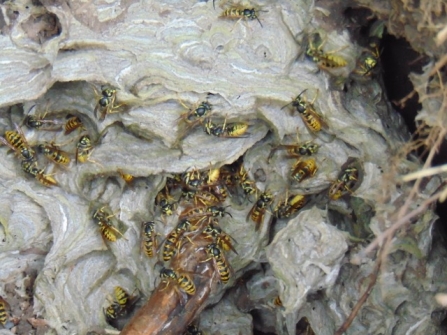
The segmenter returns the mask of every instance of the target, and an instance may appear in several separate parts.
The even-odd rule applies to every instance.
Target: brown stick
[[[377,280],[380,269],[381,263],[381,258],[379,257],[378,256],[376,265],[374,270],[372,274],[371,280],[366,291],[365,292],[357,303],[352,310],[350,315],[349,316],[342,325],[334,334],[335,335],[342,335],[350,326],[353,321],[357,315],[359,311],[371,293],[375,284]]]
[[[136,314],[124,328],[120,335],[175,335],[183,333],[187,326],[194,321],[202,310],[206,307],[206,303],[210,294],[216,290],[218,282],[218,277],[213,265],[212,260],[204,262],[208,257],[204,249],[206,245],[210,243],[209,239],[205,239],[202,235],[197,235],[192,240],[193,243],[187,242],[180,248],[180,252],[175,255],[171,262],[171,268],[176,271],[181,272],[187,272],[193,280],[196,287],[195,295],[186,297],[186,294],[176,288],[174,283],[170,283],[166,289],[166,283],[160,283],[147,302]],[[183,303],[187,299],[186,305]]]

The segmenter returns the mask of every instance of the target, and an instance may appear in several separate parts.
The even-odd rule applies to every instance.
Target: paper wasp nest
[[[311,200],[294,219],[277,221],[269,232],[270,209],[259,231],[246,217],[254,203],[236,195],[225,203],[233,217],[223,220],[222,228],[237,240],[237,253],[226,256],[233,269],[230,284],[219,286],[230,293],[210,300],[216,304],[202,313],[199,326],[207,334],[251,334],[252,327],[279,334],[295,334],[296,324],[305,316],[316,334],[332,334],[340,326],[362,294],[362,281],[372,273],[373,261],[351,266],[347,250],[359,248],[342,226],[343,222],[363,222],[369,227],[364,239],[389,227],[388,214],[396,210],[396,204],[378,201],[386,182],[382,179],[392,156],[407,137],[402,121],[383,100],[383,92],[376,79],[363,82],[345,80],[354,69],[361,50],[343,29],[322,29],[313,15],[321,10],[304,1],[255,1],[260,21],[218,19],[225,1],[206,2],[190,1],[27,1],[2,2],[0,88],[1,124],[3,132],[21,124],[28,113],[64,120],[67,114],[79,115],[97,144],[88,162],[61,168],[47,166],[60,186],[47,188],[21,171],[19,159],[2,147],[0,164],[1,236],[0,295],[11,302],[33,296],[33,305],[22,311],[22,318],[36,315],[46,320],[48,334],[118,333],[106,322],[103,310],[115,285],[124,287],[130,294],[136,287],[143,301],[150,296],[159,280],[160,265],[141,253],[141,221],[155,219],[154,198],[163,187],[166,176],[194,169],[202,171],[232,163],[244,154],[244,166],[260,191],[269,190],[275,197],[274,205],[288,193],[308,194]],[[390,261],[375,289],[346,334],[403,334],[411,329],[434,334],[436,328],[429,315],[436,308],[429,292],[443,288],[446,284],[429,282],[429,275],[446,267],[438,257],[423,261],[403,251]],[[247,134],[241,138],[210,137],[200,127],[193,128],[180,142],[179,115],[207,98],[213,108],[211,117],[221,121],[249,123]],[[318,170],[314,176],[300,183],[292,181],[290,172],[293,162],[280,150],[267,162],[272,146],[297,143],[314,142],[321,146],[315,157]],[[329,203],[326,190],[337,178],[342,166],[351,157],[358,159],[364,171],[363,181],[351,196]],[[315,63],[304,57],[306,37],[316,32],[323,36],[325,50],[333,50],[348,63],[334,75],[320,70]],[[93,208],[106,203],[125,226],[124,237],[113,243],[104,242],[92,218]],[[302,92],[324,118],[328,128],[312,134],[291,105],[282,108]],[[108,115],[101,123],[93,113],[98,100],[93,87],[99,91],[102,84],[117,88],[117,102],[123,104],[122,111]],[[53,142],[59,144],[70,140],[62,131],[31,130],[21,126],[29,143]],[[418,248],[425,257],[430,249],[430,228],[435,215],[428,211],[422,219]],[[176,225],[175,214],[164,222],[155,221],[162,240]],[[401,279],[406,267],[424,267],[426,275],[411,274]],[[119,169],[136,177],[131,187],[119,177]],[[407,192],[405,188],[391,191],[392,202]],[[10,316],[20,318],[20,309],[12,303]],[[418,166],[404,160],[402,169],[413,170]],[[279,295],[284,307],[275,307],[272,301]],[[74,156],[75,143],[67,143],[67,151]]]

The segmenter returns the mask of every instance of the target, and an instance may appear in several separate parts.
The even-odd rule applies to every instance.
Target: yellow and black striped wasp
[[[9,130],[5,132],[4,138],[0,136],[0,141],[11,149],[20,157],[22,161],[32,162],[36,162],[35,152],[28,143],[25,136],[19,126],[15,125],[16,131]]]
[[[317,153],[319,148],[319,145],[311,142],[312,141],[310,141],[303,143],[299,144],[283,145],[279,145],[273,148],[272,149],[268,157],[267,161],[268,163],[273,156],[276,151],[281,150],[286,150],[288,155],[286,156],[289,158],[295,158],[299,159],[303,156],[311,156]]]
[[[204,131],[206,134],[224,138],[242,138],[246,137],[246,132],[249,126],[248,124],[243,122],[231,123],[226,124],[226,120],[224,120],[224,124],[220,125],[213,123],[209,117],[204,124]]]
[[[306,179],[314,176],[318,169],[314,158],[311,158],[303,160],[299,160],[293,165],[292,170],[291,176],[296,182],[301,182]]]
[[[45,186],[50,187],[58,185],[57,181],[50,175],[44,173],[44,169],[39,169],[37,166],[36,162],[29,161],[25,160],[24,159],[21,163],[22,170],[33,177],[34,178],[40,183]]]
[[[158,242],[157,244],[157,240],[156,236],[158,235],[155,231],[155,222],[153,221],[146,221],[142,223],[143,249],[146,255],[150,258],[154,257],[156,253]]]
[[[94,147],[91,139],[89,135],[87,134],[82,136],[81,136],[77,144],[76,145],[76,165],[79,161],[79,163],[84,163],[88,161]]]
[[[291,104],[296,110],[301,117],[306,126],[311,132],[316,133],[322,129],[329,127],[325,121],[321,115],[317,113],[313,105],[316,99],[318,94],[316,94],[312,102],[308,102],[306,98],[302,94],[307,90],[305,89],[290,103],[286,105],[281,108],[282,109],[286,107]]]
[[[214,220],[214,223],[209,223],[207,227],[203,231],[204,236],[205,234],[205,238],[209,238],[214,240],[223,250],[228,251],[230,250],[237,254],[238,254],[233,245],[232,240],[232,239],[235,241],[232,237],[225,233],[218,225],[218,224],[217,220]]]
[[[134,305],[139,298],[138,296],[130,296],[121,286],[116,286],[114,289],[114,299],[113,303],[104,310],[104,312],[106,319],[109,323],[114,320],[127,314],[132,305]]]
[[[0,324],[4,325],[3,326],[7,323],[8,319],[8,317],[7,310],[10,309],[10,305],[0,296]]]
[[[287,192],[285,199],[279,202],[275,208],[273,214],[276,218],[280,219],[287,218],[294,214],[305,205],[307,200],[307,196],[298,194],[294,195],[287,196]]]
[[[69,114],[66,117],[66,121],[64,125],[64,131],[65,129],[64,135],[67,135],[78,129],[82,131],[86,129],[85,128],[83,124],[81,119],[77,116]]]
[[[117,92],[117,89],[107,85],[103,85],[101,88],[101,93],[100,95],[94,86],[93,86],[96,96],[98,100],[96,105],[94,111],[95,116],[97,117],[99,121],[103,121],[107,115],[107,114],[116,113],[114,110],[124,105],[123,104],[115,105]]]
[[[181,244],[181,239],[184,233],[190,231],[195,228],[188,219],[182,219],[177,225],[167,236],[164,245],[162,254],[164,261],[169,261],[176,252],[180,250]]]
[[[206,262],[212,260],[216,269],[219,274],[221,282],[224,284],[228,282],[231,276],[231,269],[222,251],[216,243],[212,243],[205,247],[209,258],[201,262]]]
[[[254,20],[256,19],[259,23],[262,28],[263,26],[258,17],[258,13],[261,11],[254,9],[256,8],[247,8],[242,6],[236,5],[231,5],[231,6],[227,8],[223,11],[219,17],[222,18],[226,19],[249,20]],[[214,6],[214,1],[213,4]]]
[[[170,194],[168,186],[166,186],[160,191],[159,191],[155,199],[155,205],[160,207],[162,215],[164,215],[169,216],[173,214],[175,209],[176,209],[177,201],[174,201],[174,199]]]
[[[55,120],[48,120],[44,119],[45,117],[45,113],[43,116],[29,115],[26,116],[23,123],[25,124],[27,128],[39,130],[57,130],[61,128],[61,121]],[[49,127],[44,127],[44,125],[52,125]],[[54,126],[57,125],[57,127]]]
[[[207,101],[209,100],[205,100],[192,107],[187,107],[181,100],[180,102],[183,107],[188,110],[187,112],[182,113],[178,119],[179,121],[178,127],[179,129],[179,134],[175,143],[179,143],[188,133],[192,129],[199,124],[203,123],[204,119],[212,112],[212,105]]]
[[[196,291],[195,285],[193,281],[189,275],[185,273],[177,272],[171,269],[163,267],[160,271],[160,276],[162,279],[162,283],[167,284],[163,290],[167,288],[171,282],[174,284],[174,289],[179,293],[179,289],[189,295],[194,295]]]
[[[204,206],[213,206],[218,204],[222,201],[213,193],[208,191],[201,190],[201,191],[196,192],[193,197],[195,205]]]
[[[226,187],[224,182],[221,178],[220,172],[220,168],[213,168],[215,169],[210,168],[205,178],[204,184],[201,189],[201,192],[211,193],[213,195],[208,195],[204,201],[200,201],[203,205],[208,206],[216,205],[219,203],[224,202],[228,195]],[[200,192],[198,196],[200,197]],[[211,203],[215,201],[218,202]]]
[[[308,45],[306,51],[306,55],[321,68],[325,70],[343,67],[347,66],[347,61],[342,57],[334,53],[340,51],[346,47],[335,50],[328,52],[324,52],[322,49],[325,42],[321,40],[321,36],[317,33],[314,33],[308,40]]]
[[[131,185],[134,180],[135,177],[131,174],[127,173],[126,174],[123,170],[119,169],[117,171],[122,179],[128,184]]]
[[[350,157],[347,161],[342,167],[336,181],[332,183],[329,189],[329,198],[332,200],[337,200],[342,197],[348,194],[352,194],[355,190],[359,188],[363,180],[363,168],[360,162],[356,158]]]
[[[116,242],[117,239],[122,237],[122,238],[126,239],[122,233],[115,227],[113,223],[110,219],[116,215],[111,213],[106,209],[106,205],[94,211],[92,216],[95,222],[99,227],[102,235],[105,239],[111,242]]]
[[[203,118],[207,116],[211,113],[212,109],[212,105],[206,100],[201,102],[197,105],[191,108],[188,107],[180,101],[180,102],[184,108],[185,107],[188,111],[184,113],[182,113],[178,119],[178,120],[182,120],[189,124],[191,127],[198,123],[200,123]]]
[[[267,207],[270,206],[273,201],[273,196],[270,192],[266,191],[262,193],[261,193],[258,199],[249,212],[247,216],[246,221],[250,221],[248,220],[250,219],[257,224],[256,225],[255,231],[259,230],[264,219],[265,214],[267,210]]]
[[[369,43],[369,47],[362,52],[357,62],[357,65],[354,71],[354,73],[366,78],[371,77],[374,73],[380,60],[380,55],[379,46],[380,40],[374,39]]]
[[[48,159],[54,163],[60,165],[65,166],[69,164],[71,160],[67,152],[65,152],[59,149],[59,147],[52,143],[48,144],[39,144],[37,148],[39,153],[41,153]]]

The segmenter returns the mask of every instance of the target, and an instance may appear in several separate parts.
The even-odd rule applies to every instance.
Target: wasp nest
[[[392,215],[404,201],[408,186],[397,187],[386,178],[393,157],[407,137],[403,122],[382,98],[377,46],[367,48],[351,41],[347,30],[323,27],[316,18],[326,11],[306,1],[207,2],[149,1],[20,1],[2,2],[2,66],[0,70],[0,105],[4,144],[16,149],[9,155],[5,145],[0,166],[1,241],[0,294],[7,301],[5,327],[19,333],[29,332],[27,319],[39,333],[56,334],[117,333],[124,326],[116,321],[132,310],[138,310],[152,295],[152,304],[142,306],[160,314],[156,333],[136,327],[153,317],[141,311],[126,327],[125,334],[181,334],[190,322],[208,334],[252,334],[253,328],[272,333],[332,334],[342,324],[364,292],[375,269],[375,258],[366,257],[354,266],[350,256],[391,225]],[[440,258],[427,258],[431,243],[430,231],[435,215],[429,210],[412,228],[408,241],[396,247],[370,295],[346,334],[406,333],[411,329],[434,334],[437,326],[429,318],[435,307],[431,292],[445,286],[431,281],[431,275],[445,267]],[[418,163],[404,159],[395,164],[401,174],[418,169]],[[420,202],[440,185],[435,179],[425,189]],[[223,218],[215,222],[212,205],[219,207]],[[183,219],[194,221],[190,230],[177,225]],[[224,188],[227,196],[216,197],[217,187]]]

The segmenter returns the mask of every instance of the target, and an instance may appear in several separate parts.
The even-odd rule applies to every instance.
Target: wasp
[[[244,194],[247,196],[258,193],[257,192],[257,188],[255,182],[247,179],[243,181],[241,181],[240,185],[242,189]]]
[[[157,247],[157,242],[155,230],[155,225],[154,221],[147,221],[142,223],[143,241],[143,246],[145,254],[150,258],[151,258],[155,255]]]
[[[294,165],[292,168],[292,172],[291,174],[292,178],[298,182],[302,182],[303,180],[311,177],[314,176],[318,169],[314,158],[309,158],[311,159],[302,160],[298,160]]]
[[[165,289],[168,287],[170,282],[174,283],[184,292],[189,295],[194,295],[196,290],[195,285],[191,278],[187,274],[183,273],[178,273],[171,269],[165,268],[163,267],[160,272],[160,277],[162,278],[162,282],[166,283]]]
[[[114,302],[104,310],[104,313],[108,322],[114,320],[123,315],[123,308],[118,303]]]
[[[93,150],[93,144],[89,135],[83,135],[79,140],[76,146],[76,165],[78,162],[83,163],[84,163],[89,160],[89,158]]]
[[[307,90],[303,90],[291,103],[301,117],[303,121],[309,130],[314,133],[319,132],[322,128],[326,128],[328,127],[322,116],[316,112],[313,105],[315,101],[318,94],[317,93],[312,102],[308,102],[306,98],[302,94]],[[289,104],[282,107],[282,109],[289,105]]]
[[[377,66],[378,60],[371,55],[366,55],[361,58],[361,59],[358,66],[354,72],[361,75],[366,77],[371,76],[372,73],[376,66]]]
[[[360,185],[363,179],[363,174],[361,164],[354,158],[350,158],[343,166],[341,171],[336,181],[330,186],[329,191],[329,196],[331,200],[336,200],[347,194],[350,194],[357,189]]]
[[[220,192],[226,199],[226,193],[218,187],[217,188],[215,193],[214,190],[215,186],[222,186],[220,168],[214,168],[214,169],[210,167],[209,171],[206,174],[204,178],[205,180],[205,184],[206,188],[212,192],[217,196],[220,198]]]
[[[94,112],[96,116],[100,121],[104,120],[107,114],[115,113],[113,110],[118,108],[122,106],[122,104],[118,105],[115,105],[117,89],[113,88],[109,86],[103,85],[101,88],[101,94],[98,94],[96,88],[94,88],[97,98],[99,98],[95,107]]]
[[[206,182],[208,185],[211,184],[216,183],[219,181],[220,175],[220,170],[219,168],[215,168],[215,169],[210,168],[210,169],[207,174],[206,178]]]
[[[81,119],[77,116],[76,116],[69,114],[68,114],[66,118],[66,121],[64,125],[64,130],[65,130],[64,134],[67,135],[77,129],[84,130],[85,130],[85,128],[83,124]]]
[[[126,315],[129,309],[132,304],[131,302],[133,299],[136,303],[136,297],[131,297],[124,289],[117,285],[114,289],[114,297],[115,295],[114,301],[111,305],[104,310],[104,315],[105,313],[107,321],[113,320],[121,316]]]
[[[210,238],[215,240],[218,245],[224,250],[227,251],[231,250],[237,254],[238,254],[234,247],[233,246],[232,242],[231,237],[227,234],[217,225],[217,221],[215,221],[215,224],[211,223],[207,226],[203,232],[204,235],[206,235],[206,238]]]
[[[307,317],[302,317],[298,322],[296,325],[296,334],[299,335],[315,335],[315,333],[312,328],[310,323]]]
[[[254,20],[256,19],[259,23],[261,27],[263,27],[261,21],[259,20],[257,12],[259,12],[260,11],[253,9],[255,8],[246,8],[238,6],[233,6],[224,10],[219,17],[223,18],[232,19],[239,19]]]
[[[177,282],[179,286],[183,291],[189,295],[194,295],[196,291],[195,285],[191,278],[186,274],[179,274],[178,276],[178,280]]]
[[[184,121],[185,125],[182,129],[179,122],[179,131],[180,135],[178,137],[176,142],[177,144],[187,135],[189,130],[190,130],[199,124],[203,123],[204,118],[211,113],[212,109],[212,105],[206,100],[201,102],[195,106],[191,108],[187,106],[181,101],[180,102],[182,106],[188,110],[187,112],[181,114],[177,120]]]
[[[257,193],[257,188],[255,182],[249,179],[248,176],[248,171],[244,168],[245,167],[241,164],[231,176],[231,179],[230,184],[236,184],[240,186],[245,196],[249,196],[253,194]]]
[[[125,173],[120,169],[118,169],[118,173],[119,173],[121,178],[128,184],[131,184],[133,182],[134,178],[134,176],[130,174]]]
[[[57,164],[62,165],[68,165],[70,162],[70,158],[67,153],[59,149],[57,145],[51,144],[49,145],[41,144],[37,146],[39,152],[41,153],[51,161]]]
[[[45,186],[49,187],[58,185],[57,181],[49,175],[44,173],[44,169],[39,169],[36,165],[35,163],[25,160],[24,159],[21,163],[22,170],[27,173],[33,177],[40,183]]]
[[[196,190],[201,186],[205,179],[205,177],[201,172],[196,169],[192,169],[191,171],[185,171],[181,176],[182,184],[187,187],[193,190]]]
[[[53,120],[44,120],[45,114],[41,117],[40,117],[33,115],[29,115],[25,117],[24,123],[28,128],[32,129],[36,129],[38,130],[42,128],[44,124],[56,124],[60,122],[61,121]],[[49,129],[44,129],[47,130],[54,130],[51,128],[47,128]]]
[[[8,319],[8,316],[6,310],[10,308],[9,304],[0,296],[0,323],[3,325],[5,325]]]
[[[325,69],[330,69],[343,67],[347,65],[347,61],[342,57],[338,55],[333,54],[345,48],[341,48],[330,52],[325,52],[321,49],[326,41],[321,41],[319,34],[315,34],[309,41],[308,46],[306,50],[306,54],[313,62],[317,63],[320,68]],[[319,46],[317,47],[313,44],[319,40]]]
[[[212,105],[207,101],[203,101],[195,108],[189,108],[181,102],[182,106],[189,110],[185,113],[182,113],[178,120],[183,120],[188,123],[190,124],[194,124],[202,119],[206,116],[210,114],[212,110]]]
[[[196,325],[190,324],[192,325],[188,325],[186,332],[183,333],[183,335],[203,335],[203,332],[199,330],[199,329]]]
[[[199,203],[204,206],[212,206],[217,204],[221,202],[219,198],[214,194],[210,192],[206,191],[201,191],[194,194],[194,201],[196,205]]]
[[[174,174],[173,177],[167,177],[165,186],[168,188],[169,192],[170,192],[175,189],[176,189],[181,186],[182,181],[181,174]]]
[[[276,296],[273,300],[273,304],[278,307],[282,307],[283,305],[281,300],[279,296]]]
[[[184,233],[190,230],[192,226],[191,222],[186,218],[178,223],[176,227],[170,232],[166,238],[166,241],[164,245],[163,252],[163,261],[169,261],[176,252],[176,250],[180,250],[180,243],[181,243],[180,239]]]
[[[129,299],[129,295],[124,289],[119,286],[117,286],[114,288],[115,298],[117,303],[122,306],[126,306],[127,303]]]
[[[224,125],[219,125],[212,123],[210,119],[208,119],[204,125],[204,132],[208,134],[208,135],[212,135],[217,137],[230,138],[243,138],[248,128],[248,123],[232,123],[226,124],[226,119],[223,124]]]
[[[1,142],[6,145],[20,156],[23,161],[32,162],[36,161],[35,152],[28,143],[25,136],[20,128],[16,124],[16,131],[5,131],[5,138],[0,137]]]
[[[248,178],[248,171],[246,171],[244,167],[241,163],[236,161],[232,166],[225,166],[222,175],[223,175],[222,179],[226,187],[229,188],[230,192],[235,192],[235,187],[239,186],[243,192],[246,197],[257,193],[257,188],[255,182]]]
[[[249,212],[246,221],[250,219],[256,223],[256,230],[260,230],[259,229],[262,223],[268,206],[272,203],[273,199],[273,195],[267,191],[261,193],[257,201],[253,206]]]
[[[155,199],[155,204],[159,206],[160,206],[162,214],[168,216],[172,215],[176,207],[174,202],[172,202],[173,198],[172,198],[169,193],[169,189],[166,185],[165,188],[158,193]]]
[[[214,185],[209,187],[210,191],[216,196],[219,202],[224,202],[225,200],[228,196],[227,190],[225,186],[220,184],[221,183],[218,183]]]
[[[186,208],[180,215],[180,219],[186,218],[197,227],[202,222],[208,218],[215,217],[223,217],[227,214],[232,217],[231,213],[225,211],[225,207],[213,206],[206,207],[202,206],[198,207],[194,207]]]
[[[311,156],[317,153],[319,148],[319,145],[309,141],[301,144],[284,145],[280,145],[272,149],[268,157],[267,162],[269,162],[271,158],[277,150],[281,150],[283,149],[287,150],[288,156],[290,158],[299,158],[303,156]]]
[[[212,217],[224,217],[225,215],[226,214],[232,217],[231,213],[230,213],[226,211],[225,210],[226,207],[212,206],[211,206],[207,208],[207,212],[210,213]]]
[[[294,214],[300,209],[304,206],[307,200],[307,196],[298,194],[296,195],[291,195],[287,197],[287,194],[285,200],[279,202],[277,206],[274,211],[274,216],[278,218],[278,219],[287,218]]]
[[[368,49],[367,51],[363,52],[361,56],[357,66],[354,72],[365,77],[367,77],[371,76],[379,61],[380,55],[379,49],[376,43],[371,44],[372,49]]]
[[[230,277],[230,268],[228,263],[223,253],[216,243],[210,243],[206,248],[207,254],[211,257],[201,262],[207,262],[205,261],[213,260],[215,268],[219,273],[221,282],[225,284],[229,281]]]
[[[231,193],[234,193],[234,188],[241,185],[242,182],[248,180],[248,174],[243,165],[242,158],[241,156],[240,158],[231,164],[221,167],[221,179],[224,185],[229,189]]]
[[[117,228],[113,227],[112,221],[110,219],[116,214],[108,214],[105,210],[105,205],[95,211],[92,216],[94,220],[98,225],[101,233],[103,237],[109,241],[114,242],[120,237],[126,238],[124,236]]]

